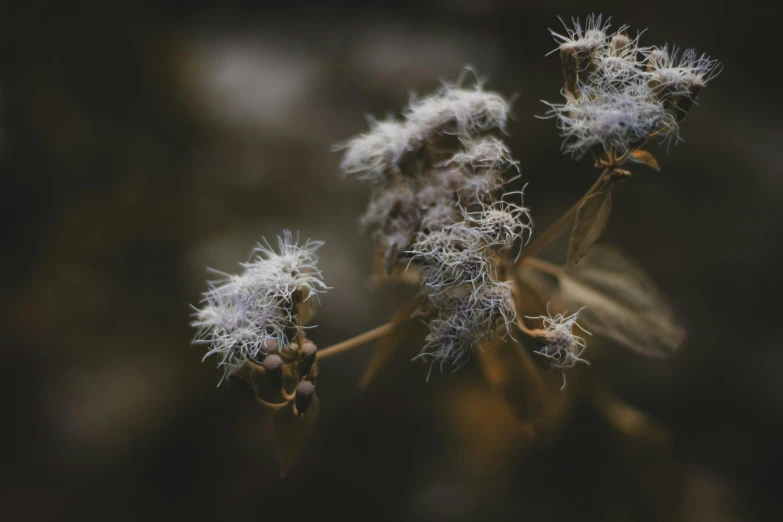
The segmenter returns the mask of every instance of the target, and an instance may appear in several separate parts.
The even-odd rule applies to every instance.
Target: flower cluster
[[[502,193],[505,185],[518,177],[518,165],[497,133],[504,131],[509,113],[509,104],[501,95],[484,90],[481,81],[469,89],[462,86],[446,84],[433,95],[422,98],[412,97],[400,120],[370,121],[370,131],[344,143],[343,171],[367,182],[372,188],[370,203],[360,222],[364,228],[372,229],[386,274],[397,268],[418,267],[421,275],[421,289],[433,314],[426,346],[419,357],[459,366],[467,360],[473,347],[483,340],[492,338],[503,324],[506,332],[515,319],[511,288],[507,283],[496,281],[495,268],[504,254],[523,244],[531,229],[529,212],[521,203],[521,192]],[[518,195],[520,204],[509,201]],[[511,170],[515,176],[505,176]]]
[[[573,326],[577,327],[589,335],[592,335],[577,323],[578,315],[582,309],[569,316],[564,313],[552,317],[547,304],[547,316],[529,317],[529,319],[541,319],[544,324],[544,332],[542,337],[543,347],[537,353],[549,359],[551,363],[551,367],[562,371],[564,389],[566,385],[566,378],[564,370],[575,366],[579,361],[589,365],[589,361],[580,358],[586,346],[585,340],[573,333]]]
[[[242,264],[244,272],[238,275],[220,274],[225,277],[218,281],[209,282],[209,288],[203,295],[202,304],[196,310],[192,324],[198,331],[195,343],[208,345],[207,357],[215,354],[227,375],[248,361],[263,362],[267,355],[274,354],[276,358],[299,346],[294,344],[304,327],[299,320],[300,306],[327,289],[317,265],[316,251],[324,243],[309,240],[300,246],[299,239],[286,230],[282,237],[278,237],[278,251],[274,250],[265,240],[256,247],[252,260]]]
[[[682,52],[666,47],[639,47],[639,35],[632,39],[625,34],[627,27],[622,25],[613,35],[609,33],[609,20],[604,21],[600,15],[587,16],[584,29],[578,19],[573,19],[573,27],[566,26],[566,34],[552,33],[557,42],[565,80],[564,91],[566,102],[561,104],[550,104],[549,116],[556,117],[564,140],[563,150],[579,158],[589,152],[597,155],[610,150],[623,154],[652,138],[664,140],[677,140],[679,133],[679,122],[683,120],[692,106],[699,92],[720,70],[720,63],[704,55],[698,55],[693,49]]]

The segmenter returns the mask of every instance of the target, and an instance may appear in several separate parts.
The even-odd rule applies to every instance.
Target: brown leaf
[[[570,311],[586,306],[580,317],[584,326],[596,334],[602,335],[642,355],[658,358],[664,358],[674,355],[679,349],[685,337],[684,330],[676,323],[670,308],[647,273],[615,248],[602,246],[592,249],[573,273],[569,274],[564,271],[558,276],[561,295]]]
[[[608,221],[612,206],[611,195],[614,185],[610,185],[608,189],[589,196],[578,208],[570,240],[567,259],[568,268],[571,272],[577,264],[602,234]]]
[[[395,311],[389,321],[395,325],[390,332],[378,340],[378,346],[374,355],[366,367],[358,383],[359,390],[365,390],[370,383],[374,380],[382,368],[390,361],[392,356],[396,351],[411,335],[413,329],[411,323],[412,319],[411,317],[418,307],[421,302],[417,299],[413,299]]]
[[[545,400],[544,393],[544,386],[538,368],[533,362],[526,348],[518,342],[496,338],[487,346],[474,350],[483,373],[489,383],[506,401],[518,418],[524,420],[534,420],[541,414]]]
[[[643,164],[657,171],[660,171],[660,167],[656,159],[649,152],[642,150],[636,150],[630,153],[630,157],[632,161]]]
[[[317,395],[313,394],[312,402],[306,412],[299,416],[294,416],[292,404],[275,413],[273,420],[273,428],[277,451],[281,466],[281,477],[285,477],[304,449],[315,425],[319,408],[319,401]]]

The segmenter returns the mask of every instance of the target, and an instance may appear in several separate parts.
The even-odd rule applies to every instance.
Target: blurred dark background
[[[0,14],[0,166],[2,173],[3,350],[0,368],[4,415],[0,515],[5,520],[169,519],[334,520],[767,521],[783,517],[778,485],[783,453],[783,352],[778,345],[783,181],[779,165],[782,139],[778,39],[772,14],[749,5],[699,1],[615,2],[460,0],[394,3],[390,6],[344,2],[166,2],[2,2]],[[560,68],[548,30],[564,16],[606,12],[618,24],[648,29],[643,44],[673,42],[707,52],[724,63],[724,71],[703,93],[683,128],[684,143],[657,153],[663,172],[639,169],[619,192],[605,242],[619,244],[652,273],[690,334],[681,355],[664,363],[610,348],[593,366],[627,402],[653,415],[672,431],[669,448],[629,448],[589,406],[579,406],[558,440],[531,448],[501,401],[487,388],[474,365],[424,382],[425,369],[406,361],[420,346],[412,344],[365,393],[356,392],[356,381],[372,352],[371,346],[322,363],[320,382],[321,416],[308,448],[287,479],[280,480],[267,414],[234,387],[215,387],[220,373],[191,343],[190,306],[205,288],[206,266],[235,272],[260,236],[273,237],[286,227],[325,241],[320,263],[331,290],[323,297],[314,338],[322,347],[379,324],[412,292],[402,287],[383,292],[368,287],[373,241],[360,235],[356,221],[367,200],[367,188],[341,177],[331,145],[365,129],[365,115],[398,112],[411,90],[427,93],[471,63],[488,82],[489,89],[516,96],[509,142],[523,169],[528,205],[540,230],[568,208],[595,179],[591,164],[563,158],[553,121],[534,119],[546,110],[539,99],[558,100]]]

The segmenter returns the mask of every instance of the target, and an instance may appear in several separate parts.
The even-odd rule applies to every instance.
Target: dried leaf
[[[533,362],[525,347],[521,343],[496,338],[489,345],[475,351],[478,360],[483,373],[489,383],[506,401],[517,417],[523,420],[534,420],[540,415],[543,409],[544,398],[544,386],[541,379],[538,368]]]
[[[572,311],[587,306],[580,316],[580,321],[593,333],[602,335],[642,355],[658,358],[664,358],[675,355],[685,338],[684,330],[676,323],[671,310],[646,272],[616,249],[602,246],[592,250],[571,275],[564,271],[558,276],[561,295],[567,307]]]
[[[642,150],[634,150],[630,155],[632,161],[643,164],[657,171],[660,171],[660,167],[657,161],[652,154],[646,151]]]
[[[314,394],[310,405],[305,413],[299,416],[294,415],[292,406],[288,406],[275,413],[273,420],[273,428],[277,451],[281,466],[281,477],[285,477],[294,463],[303,451],[315,425],[319,408],[318,396]]]
[[[576,265],[599,238],[605,229],[612,207],[611,195],[614,184],[606,190],[589,196],[578,208],[570,240],[567,259],[569,271],[573,270]]]
[[[395,325],[392,330],[378,341],[378,347],[373,357],[368,364],[363,374],[359,380],[358,384],[359,390],[365,390],[369,384],[373,381],[383,367],[390,361],[392,356],[399,347],[410,337],[413,330],[411,323],[412,319],[411,317],[418,307],[420,303],[418,299],[413,299],[398,309],[389,320]]]

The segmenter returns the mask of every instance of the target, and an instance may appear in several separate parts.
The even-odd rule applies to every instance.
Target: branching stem
[[[389,322],[354,337],[328,347],[317,351],[317,359],[320,360],[331,357],[377,339],[391,332],[395,326],[395,322]]]
[[[533,243],[525,248],[516,263],[518,267],[527,258],[537,254],[552,241],[563,228],[567,225],[582,203],[606,183],[611,177],[611,173],[615,168],[612,166],[607,166],[597,180],[583,196],[565,213],[560,218],[533,241]]]

